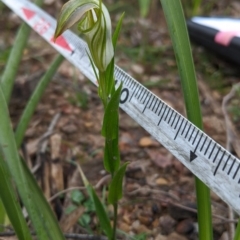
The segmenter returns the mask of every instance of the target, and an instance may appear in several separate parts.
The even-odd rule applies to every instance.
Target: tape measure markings
[[[204,133],[191,124],[189,124],[189,127],[185,136],[185,139],[193,145],[194,150],[190,150],[190,155],[189,159],[191,163],[194,160],[198,157],[196,152],[198,148],[201,153],[209,137],[206,135],[201,145],[202,138],[204,137]],[[181,134],[182,136],[184,132],[188,123],[188,121],[183,118],[180,124],[179,123],[181,116],[171,108],[165,105],[165,109],[162,113],[163,103],[157,115],[161,117],[157,125],[159,126],[164,117],[164,121],[172,127],[173,127],[175,121],[178,115],[178,119],[173,129],[177,131],[175,135],[174,139],[175,141],[177,137],[185,120],[186,122]],[[210,154],[207,157],[210,161],[213,157],[213,163],[215,163],[221,150],[222,154],[220,159],[214,169],[213,174],[215,176],[222,162],[224,162],[224,157],[227,152],[219,145],[216,151],[216,148],[218,144],[210,139],[205,151],[204,155]],[[149,92],[146,93],[147,89],[141,89],[139,96],[136,93],[135,96],[138,100],[140,102],[145,105],[142,112],[143,114],[148,107],[152,112],[156,114],[158,108],[154,112],[154,108],[157,102],[156,96],[152,95],[149,98]],[[239,172],[240,164],[239,163],[232,178],[234,179]],[[230,174],[234,165],[236,159],[235,157],[227,174]],[[130,89],[133,84],[128,81],[126,84]],[[225,164],[226,166],[231,155],[230,154]],[[158,106],[163,102],[158,99]],[[150,107],[155,99],[155,102],[152,108]],[[149,106],[148,104],[151,98],[152,100]],[[191,135],[188,134],[192,128]],[[134,92],[131,97],[131,99],[134,95]],[[178,124],[180,128],[177,128]],[[197,143],[194,147],[195,142]],[[187,139],[188,135],[190,137]],[[136,89],[132,89],[133,91]],[[171,114],[170,116],[169,118],[169,114]]]

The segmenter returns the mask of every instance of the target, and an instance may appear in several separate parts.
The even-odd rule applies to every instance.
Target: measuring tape
[[[117,81],[123,81],[123,86],[120,101],[120,107],[155,138],[200,179],[215,192],[240,215],[240,160],[234,156],[172,108],[146,88],[117,66],[115,66],[115,77]],[[4,3],[19,16],[33,29],[69,61],[75,66],[88,78],[97,86],[96,79],[86,51],[87,47],[86,43],[80,38],[69,30],[65,32],[53,43],[53,37],[56,25],[56,20],[34,4],[26,0],[0,0]]]

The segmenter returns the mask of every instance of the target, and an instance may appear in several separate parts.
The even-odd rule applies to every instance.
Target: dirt
[[[103,113],[103,109],[98,97],[97,90],[82,74],[65,60],[52,80],[35,112],[29,127],[26,133],[22,150],[30,168],[34,168],[38,165],[35,175],[47,199],[62,190],[74,187],[84,188],[79,171],[76,165],[80,165],[91,184],[98,186],[97,191],[99,195],[106,199],[108,178],[102,162],[104,141],[100,134]],[[124,195],[119,205],[118,216],[119,239],[139,239],[171,240],[198,239],[197,215],[194,176],[182,164],[125,113],[120,110],[120,139],[119,143],[122,162],[130,161],[124,181]],[[181,90],[181,85],[173,52],[162,10],[158,1],[153,1],[149,15],[144,19],[139,17],[137,6],[121,1],[114,7],[114,1],[108,1],[114,24],[122,10],[126,10],[125,18],[116,56],[116,63],[143,84],[149,87],[154,93],[179,112],[185,116],[184,102]],[[239,80],[239,72],[237,67],[228,63],[201,47],[193,43],[193,55],[197,73],[204,127],[205,132],[223,146],[226,146],[226,128],[221,106],[223,98]],[[34,88],[56,54],[54,50],[36,34],[32,33],[23,57],[16,80],[10,106],[11,116],[15,128],[23,109]],[[100,233],[95,214],[90,210],[87,204],[89,199],[85,190],[81,189],[83,200],[74,200],[73,190],[52,200],[51,204],[59,220],[60,225],[64,232],[91,234],[96,235]],[[216,194],[211,193],[212,202],[214,239],[225,239],[224,235],[229,231],[228,214],[228,207]],[[14,36],[21,21],[6,8],[0,18],[2,37],[0,41],[1,55],[6,54],[14,40]],[[210,15],[218,15],[227,14],[231,16],[236,16],[236,8],[240,6],[237,1],[222,1],[214,2],[209,9],[205,1],[201,10]],[[231,122],[236,134],[236,142],[239,137],[239,100],[236,96],[229,105],[236,107],[230,112]],[[47,141],[47,147],[40,153],[43,142],[39,140],[47,131],[53,119],[60,114]],[[62,2],[46,1],[44,8],[55,16]],[[3,69],[6,58],[2,58],[0,68]],[[109,215],[112,219],[113,209],[108,206]],[[74,191],[77,196],[80,192]]]

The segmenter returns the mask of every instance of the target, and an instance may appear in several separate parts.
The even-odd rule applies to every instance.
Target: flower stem
[[[113,233],[112,240],[115,240],[116,239],[116,235],[117,223],[117,219],[118,207],[118,203],[117,202],[113,204],[114,210],[114,218],[113,229]]]
[[[106,73],[101,71],[99,71],[99,95],[101,99],[104,106],[104,109],[106,109],[107,103],[106,85]]]

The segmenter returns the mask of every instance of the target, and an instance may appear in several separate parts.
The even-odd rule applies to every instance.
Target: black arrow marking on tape
[[[194,151],[191,151],[190,149],[190,162],[191,162],[197,158],[198,157],[195,152],[196,152],[196,151],[203,136],[203,133],[201,133],[201,135],[195,148]],[[199,129],[196,134],[196,137],[194,138],[193,145],[195,141],[199,132]]]
[[[191,162],[197,158],[198,156],[194,153],[196,152],[190,151],[190,162]]]

